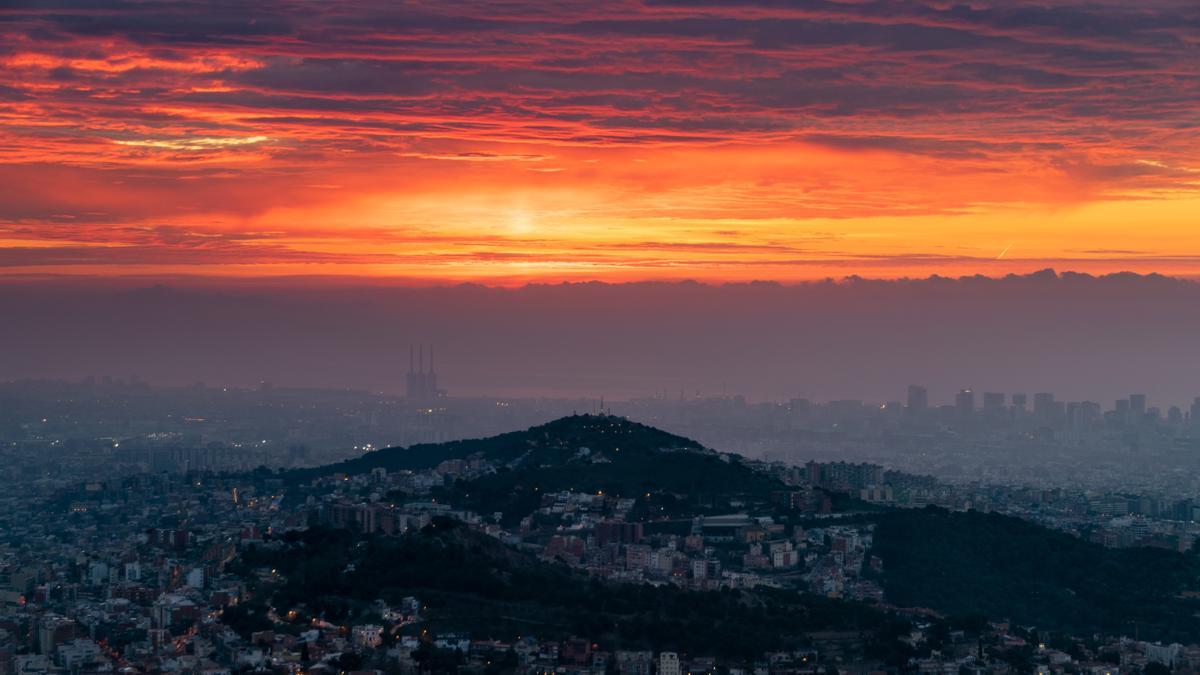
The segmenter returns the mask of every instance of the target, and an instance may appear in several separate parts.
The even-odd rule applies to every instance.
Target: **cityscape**
[[[889,576],[902,528],[916,526],[892,518],[1006,518],[1059,546],[1082,545],[1084,553],[1156,550],[1199,566],[1200,502],[1195,468],[1200,442],[1200,407],[1155,406],[1136,393],[1111,405],[963,389],[941,405],[922,385],[908,385],[903,401],[747,402],[743,396],[606,400],[456,398],[439,386],[431,355],[415,345],[401,397],[346,390],[153,386],[135,377],[13,381],[0,385],[6,494],[0,502],[3,660],[14,675],[125,670],[184,672],[494,669],[590,673],[882,671],[898,667],[926,672],[1115,672],[1200,666],[1195,630],[1150,613],[1139,623],[1096,607],[1083,626],[996,602],[1003,614],[988,616],[984,599],[926,599]],[[352,585],[356,566],[382,563],[359,557],[364,543],[447,537],[476,551],[458,565],[514,556],[567,585],[592,582],[691,594],[786,592],[835,604],[830,621],[785,640],[698,639],[689,629],[614,632],[600,617],[587,635],[579,620],[521,623],[558,614],[541,599],[493,621],[456,619],[446,579],[365,586],[374,595],[340,605],[274,604],[279,597],[305,598],[304,583],[320,583],[287,552],[313,538],[345,568],[331,577]],[[624,452],[643,453],[635,471],[618,463]],[[857,614],[877,612],[886,629]]]
[[[1183,0],[1,0],[0,25],[0,675],[1200,675],[1200,1]]]

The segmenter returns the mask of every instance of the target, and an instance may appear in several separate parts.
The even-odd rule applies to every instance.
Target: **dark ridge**
[[[286,476],[290,482],[300,482],[336,473],[355,474],[367,473],[377,468],[393,471],[430,469],[447,460],[478,456],[494,462],[509,463],[518,461],[530,465],[566,463],[578,449],[586,447],[594,453],[612,453],[617,450],[630,454],[644,454],[667,450],[684,450],[712,454],[695,441],[617,416],[584,414],[569,416],[521,431],[511,432],[488,438],[453,441],[444,443],[385,448],[340,463],[289,472]]]
[[[225,611],[224,621],[246,636],[257,630],[303,630],[312,616],[336,622],[353,622],[371,614],[376,598],[396,602],[407,595],[419,596],[425,607],[425,620],[410,630],[458,631],[510,641],[524,634],[557,640],[583,634],[616,649],[668,649],[732,659],[750,659],[767,650],[790,649],[809,644],[815,631],[850,631],[869,638],[878,656],[903,654],[903,645],[896,641],[896,626],[881,610],[860,604],[787,590],[764,589],[693,592],[674,587],[612,583],[598,580],[560,564],[542,561],[441,517],[425,529],[396,538],[374,537],[319,527],[285,535],[277,547],[251,548],[233,563],[233,569],[250,579],[256,569],[276,569],[284,583],[261,588],[248,600]],[[280,616],[295,616],[292,624],[273,624],[265,619],[267,607],[276,607]]]
[[[1200,567],[1198,556],[1153,548],[1111,549],[1013,517],[975,512],[953,512],[931,507],[921,510],[897,510],[878,516],[873,553],[884,561],[883,587],[890,602],[897,605],[927,607],[949,614],[981,613],[995,620],[1008,619],[1022,625],[1077,634],[1140,635],[1144,638],[1193,643],[1200,635],[1200,603],[1183,592],[1197,590]]]

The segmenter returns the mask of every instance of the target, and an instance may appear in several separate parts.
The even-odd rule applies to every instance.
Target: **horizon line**
[[[1100,273],[1047,267],[1028,272],[1011,272],[999,275],[977,274],[950,275],[933,272],[927,276],[868,276],[853,274],[797,279],[709,279],[693,277],[610,280],[599,278],[588,279],[524,280],[506,283],[500,280],[455,280],[423,277],[339,274],[282,274],[278,275],[186,274],[28,274],[0,275],[0,287],[12,285],[72,286],[83,283],[91,287],[134,289],[172,288],[171,283],[177,283],[182,287],[200,288],[204,287],[233,288],[245,285],[276,290],[280,288],[299,288],[311,284],[325,285],[330,289],[353,287],[387,288],[421,290],[476,288],[502,290],[597,286],[701,286],[715,288],[762,286],[796,288],[829,285],[850,285],[864,283],[917,283],[940,282],[1089,279],[1094,280],[1128,279],[1170,281],[1191,284],[1200,283],[1200,276],[1124,270]]]

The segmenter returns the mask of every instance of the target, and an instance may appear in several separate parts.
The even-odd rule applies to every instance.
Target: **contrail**
[[[998,260],[1002,259],[1012,247],[1014,243],[1010,243],[1002,250],[996,258]]]

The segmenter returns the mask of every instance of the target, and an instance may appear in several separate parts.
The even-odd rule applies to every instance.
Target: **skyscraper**
[[[969,418],[973,415],[975,407],[975,400],[973,390],[968,388],[962,390],[956,395],[955,404],[957,414],[960,419],[965,419]]]
[[[1147,398],[1145,394],[1131,394],[1129,398],[1130,402],[1130,414],[1133,416],[1134,420],[1140,420],[1145,413],[1147,408]]]
[[[1000,417],[1004,414],[1006,397],[1005,393],[985,392],[983,396],[983,410],[986,415],[992,418]]]
[[[926,387],[918,385],[908,385],[906,411],[911,416],[919,416],[924,414],[928,408],[928,396]]]
[[[1126,423],[1130,422],[1131,418],[1130,403],[1129,399],[1120,399],[1115,402],[1114,411],[1114,415],[1119,423]]]
[[[1053,393],[1043,392],[1034,395],[1034,405],[1033,412],[1036,419],[1043,423],[1047,423],[1051,422],[1054,416],[1055,408],[1055,397]]]
[[[1020,393],[1014,393],[1012,396],[1012,406],[1014,414],[1019,417],[1023,415],[1026,411],[1027,403],[1027,398],[1026,394]]]

